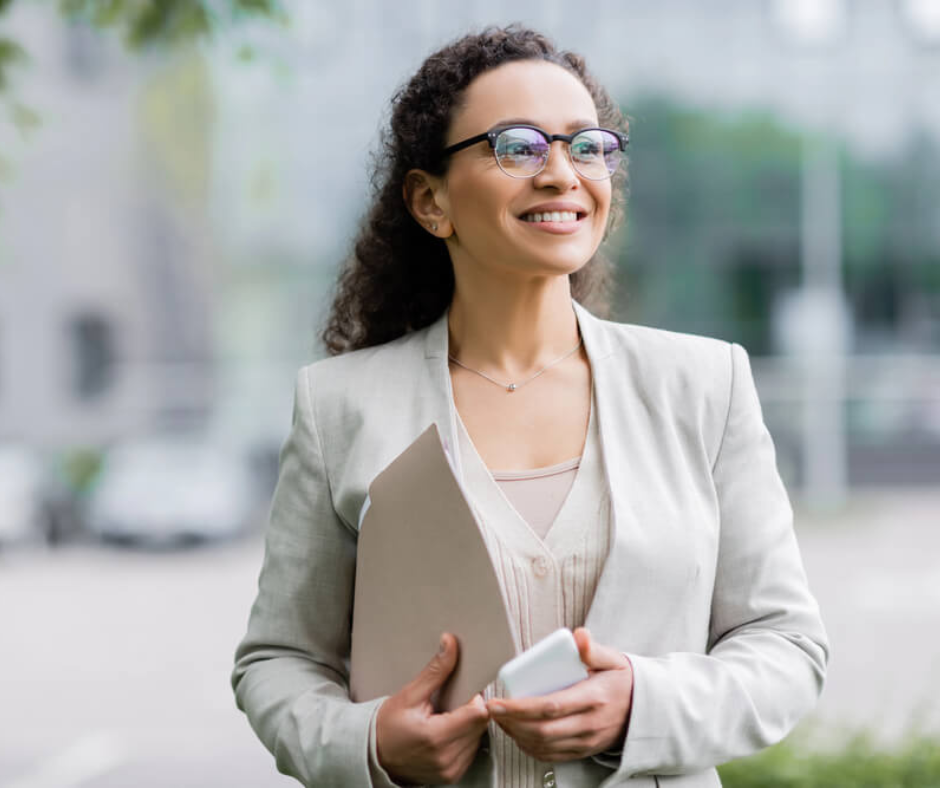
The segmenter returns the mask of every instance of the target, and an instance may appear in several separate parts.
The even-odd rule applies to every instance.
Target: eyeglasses
[[[628,135],[618,131],[602,128],[584,128],[570,135],[550,134],[538,126],[523,125],[501,126],[444,148],[443,153],[446,157],[465,148],[486,140],[492,149],[500,169],[509,176],[519,178],[533,177],[543,170],[548,160],[552,143],[557,139],[567,143],[568,156],[575,170],[582,176],[590,180],[604,180],[610,178],[618,168],[629,140]]]

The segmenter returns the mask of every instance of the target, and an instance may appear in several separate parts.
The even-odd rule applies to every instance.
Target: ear
[[[403,197],[409,211],[418,223],[434,236],[444,239],[453,234],[453,228],[446,214],[446,194],[442,178],[414,168],[405,175],[403,186]]]

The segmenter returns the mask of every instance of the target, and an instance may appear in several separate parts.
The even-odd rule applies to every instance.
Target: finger
[[[473,761],[480,746],[482,735],[482,731],[481,734],[468,738],[462,745],[459,751],[459,759],[468,766]]]
[[[627,664],[627,659],[621,652],[595,641],[588,630],[583,627],[579,627],[574,630],[574,635],[582,661],[589,669],[598,670],[625,668]]]
[[[461,776],[456,779],[460,780],[471,765],[477,756],[477,752],[479,748],[480,737],[478,736],[469,740],[456,749],[452,760],[457,766]]]
[[[514,738],[527,741],[544,743],[564,739],[577,739],[590,736],[594,729],[595,719],[591,712],[580,713],[553,720],[538,720],[508,717],[497,721],[499,725]]]
[[[573,760],[585,757],[601,750],[591,746],[592,739],[588,736],[569,738],[550,743],[535,738],[519,735],[506,731],[507,735],[512,738],[520,750],[533,757],[545,761]]]
[[[486,704],[490,715],[497,720],[507,716],[522,719],[551,719],[586,712],[596,707],[598,700],[594,690],[591,677],[569,687],[547,695],[524,698],[493,698]]]
[[[479,737],[488,724],[490,716],[482,696],[478,693],[467,703],[450,712],[434,715],[433,722],[438,728],[442,737],[446,741],[453,741],[463,737]]]
[[[457,662],[458,645],[455,638],[449,633],[443,633],[441,640],[441,649],[431,659],[421,671],[404,689],[405,701],[410,706],[417,706],[430,701],[432,694],[444,684],[451,674]]]
[[[509,736],[523,749],[544,760],[549,760],[548,755],[559,756],[566,754],[572,757],[583,757],[588,754],[597,736],[592,715],[582,714],[568,717],[555,721],[536,721],[508,719],[498,723]]]

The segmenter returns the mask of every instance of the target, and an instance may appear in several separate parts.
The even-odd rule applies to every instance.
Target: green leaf
[[[270,0],[234,0],[235,10],[250,13],[266,15],[271,15],[275,10],[276,4]]]
[[[114,25],[120,22],[128,14],[128,8],[127,3],[122,0],[101,0],[97,5],[93,17],[95,25],[102,27],[106,27]]]
[[[4,38],[0,38],[0,64],[9,64],[23,61],[27,59],[26,51],[17,43],[11,39]]]
[[[25,50],[21,46],[11,39],[4,38],[0,38],[0,94],[6,89],[9,83],[7,75],[9,68],[14,65],[28,60],[28,56]]]
[[[7,182],[12,179],[13,171],[13,167],[9,160],[2,156],[0,156],[0,182]]]
[[[133,48],[142,48],[155,43],[184,43],[201,37],[209,32],[209,14],[198,0],[162,0],[162,2],[153,2],[146,4],[131,23],[127,33],[127,41]]]
[[[12,122],[23,135],[30,133],[41,125],[41,118],[38,113],[25,105],[20,103],[14,103],[10,109],[10,114]]]
[[[236,19],[247,16],[265,17],[286,26],[289,20],[285,10],[277,0],[233,0],[232,6],[233,17]]]

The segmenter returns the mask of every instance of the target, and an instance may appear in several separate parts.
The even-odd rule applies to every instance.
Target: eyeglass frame
[[[547,140],[549,147],[557,140],[566,141],[568,157],[571,161],[570,145],[575,137],[585,132],[592,131],[603,131],[613,135],[619,140],[621,153],[625,150],[629,142],[629,135],[620,131],[603,127],[586,127],[578,130],[569,135],[561,134],[551,134],[540,127],[534,125],[521,123],[513,123],[495,127],[485,132],[446,147],[442,152],[442,156],[447,157],[468,147],[486,140],[494,154],[501,171],[509,177],[520,178],[527,178],[534,177],[543,171],[548,162],[547,155],[540,169],[530,175],[512,175],[504,170],[495,154],[496,142],[499,135],[510,129],[522,128],[538,132]],[[618,171],[616,169],[603,178],[594,179],[582,174],[572,160],[572,166],[579,175],[590,180],[601,181],[610,179]]]

